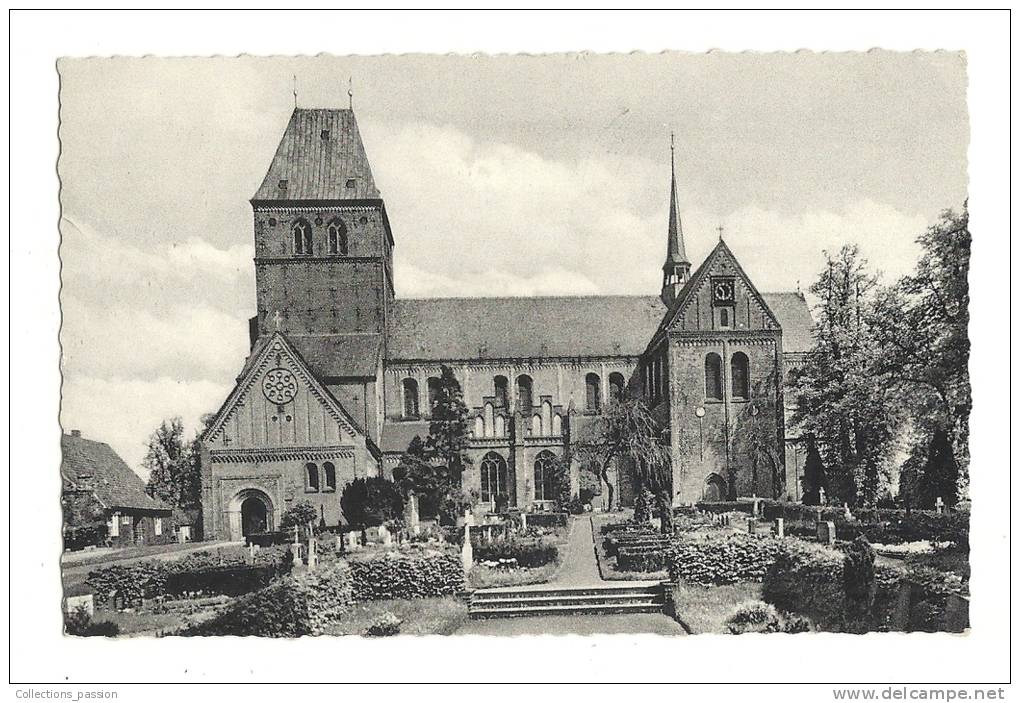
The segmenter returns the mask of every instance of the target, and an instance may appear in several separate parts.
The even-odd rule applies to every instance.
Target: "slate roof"
[[[658,296],[590,296],[586,297],[552,297],[397,299],[392,310],[388,354],[390,361],[430,360],[624,356],[638,356],[644,351],[666,313],[666,308]],[[761,295],[777,317],[784,331],[784,351],[807,351],[811,345],[811,317],[802,295],[798,293],[766,293]]]
[[[382,342],[382,334],[297,335],[287,334],[287,338],[298,352],[317,378],[367,378],[375,376]]]
[[[301,109],[294,110],[267,173],[252,201],[339,200],[380,199],[380,194],[375,184],[353,111],[346,109]],[[281,181],[286,181],[286,188],[280,188]]]
[[[388,353],[391,360],[490,359],[561,357],[568,358],[604,356],[640,355],[665,311],[658,297],[636,296],[591,296],[587,297],[550,297],[399,299],[394,303]]]
[[[380,444],[381,450],[385,453],[403,453],[415,436],[419,436],[423,441],[428,436],[430,423],[426,421],[387,421],[383,426]]]
[[[108,444],[64,433],[61,438],[62,457],[61,472],[64,490],[92,490],[101,504],[108,509],[127,509],[171,512],[171,508],[145,494],[145,483],[112,449]]]

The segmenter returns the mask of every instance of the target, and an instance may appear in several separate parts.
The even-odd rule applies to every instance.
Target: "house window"
[[[297,255],[310,255],[313,253],[312,248],[312,233],[311,226],[305,219],[299,219],[292,225],[292,230],[294,245],[294,253]]]
[[[306,492],[318,492],[320,488],[318,465],[310,462],[305,465],[305,488]]]
[[[546,450],[540,453],[536,459],[534,467],[534,480],[535,500],[542,501],[552,501],[557,499],[556,490],[556,479],[557,463],[555,455]]]
[[[154,520],[154,534],[159,537],[162,533],[162,518],[156,517]]]
[[[585,376],[586,396],[586,410],[590,413],[599,413],[601,410],[601,382],[599,376],[594,373],[590,373]]]
[[[481,502],[494,502],[497,495],[507,495],[507,465],[505,460],[499,455],[494,452],[488,452],[481,462]]]
[[[323,465],[324,491],[332,492],[336,490],[336,472],[334,464],[330,462],[325,462]]]
[[[416,380],[412,378],[406,378],[403,382],[403,413],[405,418],[415,418],[419,417],[419,404],[418,385]]]
[[[118,513],[114,513],[109,520],[107,524],[108,530],[109,537],[118,537],[119,535],[120,517]]]
[[[427,381],[427,387],[428,405],[430,413],[434,412],[434,409],[439,399],[440,379],[435,377],[430,377]]]
[[[522,375],[517,378],[517,392],[518,410],[522,412],[530,412],[533,406],[533,382],[530,376]]]
[[[346,228],[340,220],[334,220],[329,223],[327,229],[329,252],[332,255],[348,255],[348,242]]]
[[[730,328],[732,324],[731,317],[732,319],[732,310],[728,307],[719,307],[719,319],[721,328]]]
[[[705,363],[705,394],[707,399],[718,400],[722,400],[721,358],[718,354],[710,353],[706,356]]]
[[[742,352],[736,352],[731,359],[731,371],[732,395],[734,398],[747,399],[749,396],[749,364],[748,357]]]
[[[609,399],[611,403],[619,402],[624,398],[625,381],[623,375],[617,372],[609,374]]]
[[[501,375],[499,375],[494,378],[494,388],[495,404],[497,408],[504,408],[508,407],[508,381],[506,377]]]

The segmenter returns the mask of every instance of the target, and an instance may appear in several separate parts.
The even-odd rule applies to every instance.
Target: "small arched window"
[[[609,399],[612,404],[620,401],[623,399],[625,390],[625,380],[622,374],[614,372],[609,375],[609,388],[610,392]]]
[[[435,406],[439,399],[440,379],[435,377],[430,377],[427,381],[427,386],[428,406],[430,414],[434,411]]]
[[[298,220],[293,224],[292,229],[294,248],[295,255],[310,255],[313,253],[312,240],[312,229],[310,224],[302,218]]]
[[[594,373],[590,373],[585,376],[586,398],[586,410],[591,413],[599,413],[601,410],[601,382],[599,376]]]
[[[749,398],[749,361],[747,356],[742,352],[736,352],[731,359],[731,375],[732,395],[734,398],[745,399]]]
[[[706,356],[705,363],[705,394],[707,399],[722,400],[723,396],[722,377],[721,373],[722,369],[721,357],[715,353],[710,353]]]
[[[403,411],[404,417],[411,418],[415,418],[419,417],[419,402],[418,385],[416,380],[412,378],[405,378],[402,385],[403,393]]]
[[[506,377],[498,374],[494,379],[494,388],[495,404],[497,408],[508,408],[508,381]]]
[[[533,407],[533,383],[531,377],[527,375],[520,375],[517,379],[517,400],[518,410],[522,412],[529,412]]]
[[[329,253],[332,255],[348,255],[348,243],[346,227],[340,220],[334,219],[328,225],[327,230]]]
[[[315,463],[308,462],[305,466],[305,486],[306,492],[319,492],[320,488],[319,472],[318,467]]]
[[[534,482],[535,500],[542,501],[552,501],[557,499],[556,490],[556,456],[551,452],[545,449],[537,456],[534,466]]]
[[[336,472],[334,464],[330,462],[325,462],[323,465],[323,490],[326,491],[332,492],[336,490]]]

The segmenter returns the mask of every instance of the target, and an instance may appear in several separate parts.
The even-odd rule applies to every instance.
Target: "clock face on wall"
[[[713,281],[713,302],[719,304],[730,304],[734,302],[734,283],[733,279],[717,279]]]
[[[279,405],[283,405],[293,400],[297,390],[297,382],[292,372],[284,368],[274,368],[269,370],[263,378],[262,389],[265,396],[270,402]]]

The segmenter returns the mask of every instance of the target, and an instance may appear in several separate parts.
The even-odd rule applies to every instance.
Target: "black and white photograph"
[[[781,51],[691,50],[679,42],[656,51],[358,52],[339,42],[318,53],[68,52],[53,57],[56,96],[54,220],[33,220],[53,240],[54,382],[60,432],[31,436],[60,462],[31,461],[61,519],[19,526],[45,539],[51,636],[85,655],[144,647],[145,658],[258,646],[265,657],[399,651],[392,661],[455,650],[489,670],[427,669],[435,681],[528,681],[527,653],[632,641],[626,657],[682,660],[703,648],[736,660],[784,650],[788,663],[764,681],[896,681],[885,672],[789,669],[799,650],[948,647],[959,657],[979,643],[980,613],[1010,610],[970,577],[1009,581],[1009,431],[990,453],[976,417],[1007,419],[1010,401],[977,391],[976,363],[987,327],[1008,325],[1007,279],[974,317],[972,251],[1008,248],[1008,230],[969,223],[989,202],[973,186],[973,65],[962,46]],[[978,496],[1005,492],[993,541],[972,539],[971,526],[999,511]],[[997,367],[994,395],[1009,385],[1008,343],[983,358]],[[707,682],[712,674],[655,667],[654,679]],[[367,679],[341,669],[308,678],[293,669],[288,682]],[[1002,552],[990,563],[971,556],[994,542]],[[183,665],[154,680],[189,681]],[[991,685],[961,697],[998,699]],[[324,13],[338,28],[356,14]],[[642,676],[621,668],[608,681]]]

